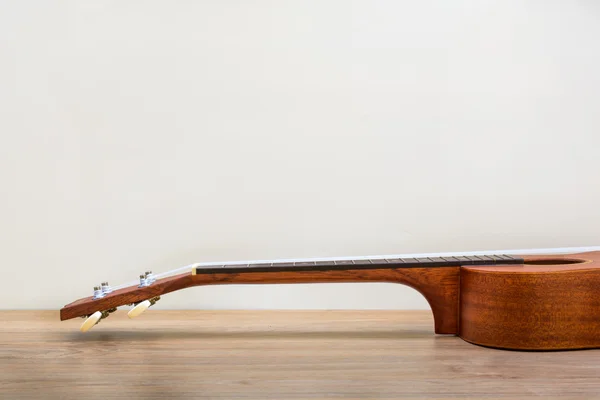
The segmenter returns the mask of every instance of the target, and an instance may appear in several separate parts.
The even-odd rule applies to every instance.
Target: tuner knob
[[[103,282],[101,285],[101,289],[103,294],[107,294],[112,292],[114,290],[109,286],[108,282]]]
[[[80,331],[85,333],[98,323],[102,316],[102,314],[100,311],[96,311],[96,312],[90,315],[83,323],[80,328]]]
[[[128,312],[128,317],[131,319],[135,318],[142,314],[144,312],[149,308],[151,304],[150,300],[146,300],[139,303]]]
[[[152,271],[146,271],[145,274],[146,284],[149,285],[155,282],[155,279],[153,274]]]
[[[101,298],[105,296],[105,294],[102,289],[101,286],[97,286],[95,287],[94,288],[94,293],[93,298],[94,300],[97,299]]]

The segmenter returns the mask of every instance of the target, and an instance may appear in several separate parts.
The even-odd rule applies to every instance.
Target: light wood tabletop
[[[118,311],[86,334],[79,333],[80,319],[59,322],[58,311],[0,311],[0,399],[202,399],[311,399],[334,398],[359,399],[450,399],[465,398],[488,399],[521,399],[533,397],[548,399],[585,399],[600,398],[600,350],[552,352],[519,352],[489,349],[469,344],[456,337],[434,335],[430,311],[169,311],[151,310],[134,320],[129,320],[124,311]]]

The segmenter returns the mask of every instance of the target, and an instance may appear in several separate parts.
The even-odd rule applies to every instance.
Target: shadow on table
[[[210,331],[172,330],[131,331],[125,330],[98,330],[83,334],[76,332],[69,333],[69,339],[75,342],[129,341],[178,340],[253,340],[276,339],[305,339],[342,340],[346,339],[355,340],[360,339],[371,340],[376,339],[397,340],[431,338],[435,337],[440,338],[449,337],[436,335],[430,330],[414,330],[382,331],[378,330],[366,331],[283,331],[270,330],[252,331],[222,331],[214,330]]]

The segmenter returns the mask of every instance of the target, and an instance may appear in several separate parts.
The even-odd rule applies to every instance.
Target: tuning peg
[[[134,306],[128,313],[128,318],[132,319],[137,317],[147,310],[149,307],[154,305],[159,299],[160,301],[160,296],[157,296],[157,297],[137,303]]]
[[[87,317],[81,326],[80,329],[81,332],[86,332],[90,330],[94,326],[100,322],[101,320],[106,318],[112,313],[117,310],[116,308],[112,308],[104,311],[97,311]]]
[[[80,328],[80,331],[84,333],[88,331],[99,322],[102,317],[102,312],[98,311],[97,311],[92,314],[86,318],[86,319],[83,323]]]
[[[151,304],[149,300],[145,300],[135,305],[128,313],[128,317],[131,319],[135,318],[140,315],[144,312],[149,308]]]

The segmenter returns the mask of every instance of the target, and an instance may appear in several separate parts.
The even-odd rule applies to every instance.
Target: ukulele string
[[[191,271],[192,269],[197,267],[201,263],[197,263],[193,264],[187,265],[186,266],[178,268],[158,274],[154,275],[155,279],[158,279],[169,276],[173,274],[186,272],[187,271]],[[139,280],[133,281],[113,287],[112,290],[117,290],[122,289],[127,287],[136,286],[140,284]]]
[[[397,256],[386,256],[379,255],[375,256],[357,256],[335,257],[300,258],[293,258],[287,259],[239,261],[209,262],[203,262],[191,264],[168,271],[153,275],[155,279],[159,279],[179,273],[190,272],[197,267],[221,265],[226,266],[245,265],[259,263],[278,263],[301,262],[331,261],[336,260],[354,260],[392,258],[399,257]],[[139,280],[137,280],[112,287],[113,290],[117,290],[125,288],[139,285]],[[409,256],[417,256],[412,254]]]
[[[191,264],[168,271],[154,275],[155,279],[163,278],[178,273],[191,272],[194,268],[206,266],[225,265],[229,266],[238,265],[244,265],[258,263],[301,262],[321,261],[344,260],[381,259],[381,258],[426,257],[465,256],[490,255],[508,255],[515,254],[519,255],[532,254],[565,254],[589,251],[600,251],[600,246],[595,247],[581,247],[559,248],[528,249],[508,250],[457,252],[431,253],[418,253],[414,254],[365,256],[306,258],[281,259],[271,260],[236,261],[214,262],[203,262]],[[139,285],[139,280],[133,281],[113,287],[111,289],[116,290]]]
[[[230,266],[241,265],[245,265],[259,263],[278,263],[301,262],[308,262],[340,260],[354,260],[388,258],[394,258],[399,256],[363,256],[312,258],[299,258],[287,259],[265,260],[239,261],[211,262],[203,262],[191,264],[165,272],[153,275],[155,279],[159,279],[173,275],[178,273],[191,272],[194,268],[206,266],[214,267],[216,265]],[[139,280],[137,280],[112,287],[113,290],[117,290],[125,288],[139,285]],[[409,256],[418,256],[412,254]]]
[[[225,265],[245,265],[250,263],[259,262],[275,262],[280,260],[261,260],[252,262],[246,261],[240,261],[218,262],[203,262],[191,264],[171,270],[157,274],[153,274],[155,279],[159,279],[173,275],[178,273],[191,272],[195,268],[204,266]],[[112,287],[112,290],[117,290],[133,286],[138,286],[140,282],[138,281],[132,281],[116,286]]]
[[[365,256],[361,257],[341,257],[298,259],[300,258],[290,259],[264,260],[242,261],[208,262],[203,262],[191,264],[168,271],[153,275],[155,279],[159,279],[173,275],[178,273],[191,272],[194,268],[206,266],[224,265],[225,266],[246,265],[256,263],[265,263],[288,262],[311,261],[349,260],[381,258],[381,256],[373,257],[368,257]],[[116,290],[139,285],[139,280],[133,281],[116,286],[112,286],[112,290]]]

